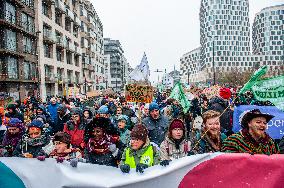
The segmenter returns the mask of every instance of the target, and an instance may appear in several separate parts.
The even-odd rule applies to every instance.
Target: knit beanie
[[[185,127],[183,121],[179,119],[174,119],[171,123],[169,127],[169,131],[171,132],[172,130],[176,128],[181,128],[179,129],[185,130]]]
[[[142,124],[138,124],[134,126],[132,130],[130,135],[131,137],[131,139],[137,139],[141,140],[145,143],[148,137],[148,132],[147,128],[143,125]]]
[[[150,112],[154,110],[159,110],[159,107],[157,103],[154,102],[149,105],[149,110]]]
[[[23,125],[22,121],[17,118],[12,118],[8,121],[7,126],[8,127],[14,127],[21,128]]]
[[[42,121],[35,119],[28,125],[29,129],[30,127],[34,127],[42,129],[44,125]]]

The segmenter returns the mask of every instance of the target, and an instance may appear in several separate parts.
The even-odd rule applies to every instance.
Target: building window
[[[7,2],[5,2],[5,20],[13,24],[17,23],[16,22],[16,10],[15,6],[14,6],[11,4]]]
[[[17,43],[16,32],[14,32],[10,30],[6,30],[5,35],[5,39],[4,43],[5,49],[11,50],[12,51],[16,51],[17,49]]]
[[[48,58],[51,58],[52,50],[52,45],[50,45],[46,43],[43,44],[44,46],[43,45],[44,49],[44,56]]]
[[[36,64],[35,63],[27,62],[29,61],[24,61],[24,79],[27,80],[35,80],[36,78],[37,72],[36,68]]]
[[[34,18],[33,18],[30,16],[24,13],[22,13],[21,21],[21,25],[25,31],[33,33],[35,31],[34,24]]]
[[[24,3],[27,7],[28,6],[31,8],[35,7],[34,6],[34,0],[21,0],[23,4]]]
[[[34,49],[36,48],[33,48],[33,40],[32,42],[31,38],[24,36],[23,37],[23,52],[31,54],[34,54]]]
[[[8,57],[7,60],[7,66],[8,64],[7,68],[8,78],[14,79],[18,79],[18,64],[17,59],[16,59],[12,57]]]
[[[68,52],[66,52],[66,58],[67,64],[72,64],[72,53]]]
[[[62,50],[57,48],[56,51],[57,61],[63,61],[63,54]]]
[[[42,14],[43,14],[48,17],[50,17],[49,14],[49,6],[44,2],[42,2]]]
[[[55,20],[56,24],[60,25],[61,27],[62,25],[62,15],[61,14],[56,12],[55,15]]]

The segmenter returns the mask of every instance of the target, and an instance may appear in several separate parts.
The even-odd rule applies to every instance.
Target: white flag
[[[145,79],[143,74],[139,68],[138,65],[129,75],[129,76],[131,80],[140,81],[144,81]]]
[[[139,81],[143,81],[148,80],[149,76],[150,76],[150,72],[148,62],[147,57],[144,51],[144,54],[142,58],[141,63],[131,72],[129,76],[131,80]]]

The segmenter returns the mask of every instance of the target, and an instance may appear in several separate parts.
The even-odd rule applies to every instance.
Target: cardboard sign
[[[125,96],[127,97],[125,97],[128,102],[140,102],[151,103],[153,99],[153,87],[151,86],[146,85],[128,84],[127,86],[126,84]]]

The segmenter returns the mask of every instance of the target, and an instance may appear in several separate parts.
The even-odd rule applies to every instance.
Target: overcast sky
[[[125,56],[132,67],[134,68],[141,62],[144,50],[147,55],[151,72],[150,80],[157,81],[158,74],[162,77],[162,73],[154,73],[156,69],[163,70],[166,68],[168,72],[173,70],[175,65],[176,69],[179,69],[179,60],[182,55],[200,46],[199,33],[200,28],[199,23],[199,13],[201,0],[91,0],[103,24],[105,38],[112,38],[120,41],[125,52]],[[250,4],[250,22],[252,23],[255,14],[265,7],[275,5],[282,4],[284,0],[249,0]]]

